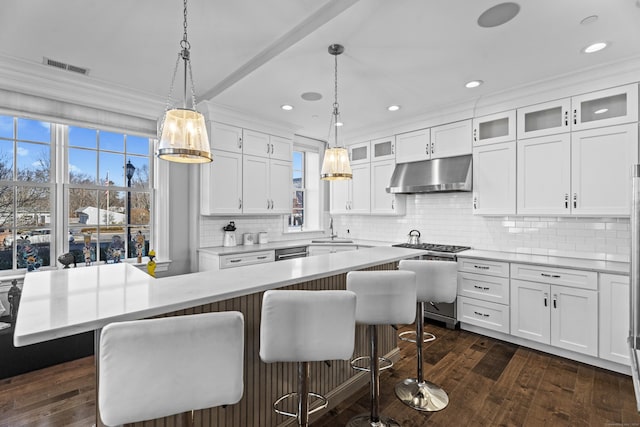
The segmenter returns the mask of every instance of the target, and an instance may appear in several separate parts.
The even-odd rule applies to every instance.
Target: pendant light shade
[[[165,113],[164,123],[159,144],[158,155],[161,159],[182,163],[204,163],[212,161],[207,131],[204,116],[200,113],[194,110],[186,109],[171,109]]]
[[[204,116],[196,110],[195,90],[193,85],[193,81],[190,58],[190,45],[187,39],[187,0],[184,0],[183,23],[184,31],[183,38],[180,43],[181,49],[178,55],[173,74],[166,111],[161,123],[160,139],[157,154],[160,159],[182,163],[204,163],[211,162],[212,158]],[[183,108],[171,108],[171,97],[180,60],[184,61],[183,102]],[[191,78],[191,97],[192,109],[187,108],[187,76]]]
[[[321,172],[321,180],[339,180],[352,179],[352,170],[350,164],[348,152],[346,148],[338,146],[338,131],[339,115],[338,92],[337,67],[337,56],[344,52],[344,46],[337,44],[333,44],[329,46],[328,51],[331,55],[334,55],[334,78],[335,96],[329,134],[329,141],[331,134],[331,130],[333,130],[335,139],[335,144],[333,148],[328,144],[324,154],[323,162]]]

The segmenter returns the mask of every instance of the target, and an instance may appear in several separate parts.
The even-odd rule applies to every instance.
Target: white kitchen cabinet
[[[511,334],[517,336],[572,351],[597,357],[598,353],[598,298],[596,273],[584,271],[543,266],[512,264],[511,269]],[[564,286],[560,284],[569,284],[572,286]]]
[[[622,86],[586,94],[580,96],[572,97],[571,101],[572,109],[572,131],[581,130],[627,123],[638,121],[638,84],[629,84],[631,85]]]
[[[370,188],[370,198],[371,214],[378,215],[404,215],[405,211],[405,197],[402,195],[397,195],[386,191],[395,167],[396,163],[392,158],[391,160],[372,162],[370,166],[371,175]]]
[[[211,163],[201,165],[200,211],[202,215],[237,214],[242,213],[243,169],[243,165],[242,154],[238,153],[216,150],[212,150],[214,161]]]
[[[488,145],[473,148],[473,214],[504,215],[515,214],[516,210],[516,152],[515,141]]]
[[[599,304],[600,309],[599,318],[599,357],[608,360],[630,366],[630,361],[629,348],[627,342],[627,338],[629,334],[629,322],[630,318],[629,309],[629,276],[602,273],[599,277]]]
[[[245,129],[243,132],[243,154],[270,158],[288,161],[292,161],[292,147],[293,143],[291,139],[285,138],[251,130]]]
[[[275,260],[275,254],[273,250],[267,251],[245,252],[245,253],[221,255],[203,250],[198,250],[199,262],[198,271],[210,271],[256,264],[272,262]]]
[[[431,133],[430,129],[422,129],[406,133],[396,135],[396,163],[404,163],[428,160],[430,157],[430,135]]]
[[[353,175],[351,180],[341,180],[331,181],[331,193],[330,212],[333,214],[370,214],[370,184],[371,180],[370,173],[370,163],[352,165],[352,173]]]
[[[370,161],[371,156],[370,151],[370,141],[365,141],[367,142],[363,142],[351,145],[348,148],[349,153],[349,157],[351,165],[368,164]]]
[[[396,140],[395,136],[388,136],[390,137],[381,138],[370,141],[371,153],[371,162],[377,161],[390,160],[395,160],[396,156],[395,151]]]
[[[571,213],[570,195],[571,191],[571,142],[569,133],[521,140],[517,140],[517,214],[534,214],[565,215]]]
[[[457,122],[451,123],[431,128],[431,134],[430,155],[431,159],[457,156],[471,154],[472,152],[472,120],[464,120]]]
[[[243,145],[243,140],[242,129],[237,127],[221,123],[214,122],[210,122],[210,137],[212,150],[223,150],[229,152],[242,153]]]
[[[571,178],[572,192],[570,197],[572,214],[589,215],[597,215],[628,216],[630,212],[630,203],[631,185],[630,174],[631,166],[638,162],[638,123],[593,129],[571,133],[571,165],[572,173]]]
[[[517,109],[517,137],[519,140],[523,139],[550,135],[569,132],[571,128],[570,110],[571,110],[571,98],[562,99]]]
[[[264,157],[243,155],[243,213],[256,214],[283,214],[290,212],[291,194],[291,162],[274,159],[269,159]]]
[[[473,147],[477,146],[511,141],[516,139],[516,111],[513,110],[485,116],[473,119]]]
[[[510,329],[509,307],[509,263],[505,262],[475,259],[459,258],[458,262],[457,285],[457,318],[461,322],[508,334]]]

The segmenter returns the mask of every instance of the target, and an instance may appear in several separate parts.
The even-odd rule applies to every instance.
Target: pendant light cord
[[[334,80],[335,84],[334,88],[335,90],[335,94],[333,108],[333,113],[335,120],[334,127],[335,135],[334,133],[335,141],[335,147],[338,148],[338,125],[337,127],[339,115],[338,92],[338,63],[337,54],[334,57],[335,62],[334,63]]]

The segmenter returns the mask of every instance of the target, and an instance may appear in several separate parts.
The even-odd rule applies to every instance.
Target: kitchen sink
[[[349,244],[353,243],[353,241],[348,239],[338,238],[330,239],[332,238],[325,238],[327,239],[322,239],[312,240],[311,243],[333,244]]]

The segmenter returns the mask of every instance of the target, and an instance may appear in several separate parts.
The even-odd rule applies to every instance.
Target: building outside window
[[[312,231],[320,229],[320,200],[319,157],[317,145],[300,143],[301,137],[297,137],[298,141],[294,145],[292,168],[292,210],[288,217],[287,226],[287,232],[293,232]]]
[[[136,251],[141,250],[143,257],[148,251],[152,220],[150,155],[152,141],[149,137],[92,129],[5,115],[0,115],[0,271],[22,271],[57,265],[57,256],[68,251],[74,254],[76,261],[82,265],[88,253],[91,262],[101,261],[110,262],[136,256]],[[135,166],[131,179],[127,179],[127,161]]]

